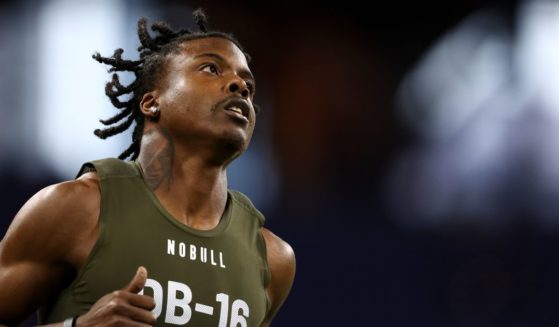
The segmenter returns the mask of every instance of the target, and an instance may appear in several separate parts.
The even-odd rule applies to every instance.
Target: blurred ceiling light
[[[499,226],[515,215],[528,215],[539,219],[539,223],[558,225],[559,203],[553,200],[559,197],[559,146],[555,145],[559,134],[559,88],[559,1],[528,1],[519,6],[516,35],[511,35],[499,12],[486,10],[471,16],[443,37],[425,56],[401,84],[397,100],[403,121],[418,134],[418,143],[397,163],[391,183],[391,206],[396,214],[406,222],[415,225],[433,225],[467,221]]]
[[[32,49],[38,53],[38,82],[37,119],[37,144],[40,155],[62,178],[72,178],[83,162],[103,157],[115,156],[129,144],[129,135],[116,137],[108,141],[101,140],[93,135],[93,130],[101,126],[97,119],[113,116],[115,110],[104,95],[104,85],[109,78],[106,69],[92,59],[91,55],[96,51],[109,55],[118,47],[125,43],[122,33],[126,14],[121,1],[106,0],[98,1],[85,1],[53,0],[46,3],[40,12],[38,28],[39,35],[38,48]]]

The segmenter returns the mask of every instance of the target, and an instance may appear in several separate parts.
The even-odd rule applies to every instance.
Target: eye
[[[218,76],[219,72],[217,65],[213,64],[207,64],[202,67],[201,71],[204,71]]]

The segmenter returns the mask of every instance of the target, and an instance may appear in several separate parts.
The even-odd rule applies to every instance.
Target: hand
[[[152,326],[156,320],[154,315],[151,311],[155,306],[155,300],[149,296],[137,294],[144,288],[147,278],[147,270],[143,267],[139,267],[135,275],[126,287],[108,294],[99,299],[91,308],[87,313],[79,317],[76,322],[76,326],[82,327],[95,326]]]

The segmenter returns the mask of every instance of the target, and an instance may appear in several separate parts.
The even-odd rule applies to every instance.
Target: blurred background
[[[136,21],[141,16],[170,22],[174,27],[192,27],[191,9],[201,6],[207,9],[212,28],[234,33],[254,59],[251,64],[258,86],[256,101],[262,108],[251,148],[230,167],[230,187],[246,192],[267,217],[267,226],[293,246],[297,256],[297,274],[293,291],[275,320],[273,326],[556,326],[559,322],[559,268],[554,250],[559,248],[559,98],[559,1],[498,1],[482,0],[420,1],[389,0],[365,3],[355,0],[327,4],[308,1],[188,1],[76,0],[4,1],[0,2],[0,132],[1,236],[19,209],[30,196],[46,185],[73,178],[83,161],[118,155],[130,142],[129,133],[101,142],[92,133],[114,110],[102,91],[110,75],[90,57],[95,50],[109,56],[115,48],[124,47],[124,55],[136,59]]]

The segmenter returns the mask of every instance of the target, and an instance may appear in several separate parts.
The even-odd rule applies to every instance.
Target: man
[[[148,33],[145,19],[140,20],[138,32],[142,44],[138,61],[123,60],[121,48],[110,58],[93,55],[98,61],[111,65],[113,72],[132,71],[137,79],[128,86],[122,86],[116,73],[106,87],[106,93],[120,113],[102,123],[110,126],[94,133],[103,138],[125,131],[134,121],[133,143],[119,158],[132,157],[133,161],[107,159],[84,164],[77,179],[45,188],[32,197],[18,213],[0,245],[0,324],[18,324],[39,307],[41,322],[61,326],[156,326],[179,325],[202,326],[268,326],[290,291],[295,274],[295,257],[290,246],[262,226],[263,217],[243,194],[227,189],[226,166],[248,148],[255,123],[255,111],[253,103],[255,81],[248,67],[247,56],[234,38],[224,33],[207,31],[204,13],[196,11],[194,15],[200,32],[172,31],[165,23],[154,23],[152,29],[159,34],[153,39]],[[119,100],[122,95],[131,95],[127,102]]]

